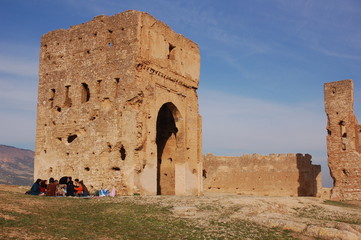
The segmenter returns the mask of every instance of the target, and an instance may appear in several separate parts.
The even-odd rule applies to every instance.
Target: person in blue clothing
[[[32,186],[30,190],[26,192],[26,194],[35,195],[39,195],[40,193],[40,185],[41,179],[37,179],[35,183]]]

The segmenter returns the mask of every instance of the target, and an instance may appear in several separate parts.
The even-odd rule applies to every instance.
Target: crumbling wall
[[[34,178],[43,178],[68,176],[83,179],[87,185],[96,189],[115,187],[120,194],[199,194],[201,190],[201,129],[197,92],[199,77],[199,49],[196,44],[171,30],[168,26],[145,13],[136,11],[128,11],[112,16],[99,16],[86,23],[74,26],[67,30],[61,29],[47,33],[42,37],[40,57],[37,126]],[[167,145],[167,150],[161,149],[159,139],[168,125],[174,126],[170,135],[163,138],[163,142]],[[162,177],[169,173],[162,170],[162,161],[171,161],[173,178]],[[171,115],[165,123],[161,121],[167,113]],[[169,187],[172,191],[165,191]]]
[[[204,155],[204,167],[203,174],[204,192],[210,192],[233,193],[249,195],[268,196],[317,196],[318,191],[322,186],[322,182],[321,169],[320,165],[312,165],[311,159],[311,155],[293,154],[249,155],[244,155],[236,157],[216,156],[210,154]]]
[[[334,186],[331,192],[331,199],[340,200],[361,200],[361,161],[360,150],[361,152],[360,138],[361,128],[354,113],[354,90],[352,80],[345,80],[329,83],[325,83],[324,88],[325,109],[327,116],[327,141],[328,163],[332,177],[334,181]]]

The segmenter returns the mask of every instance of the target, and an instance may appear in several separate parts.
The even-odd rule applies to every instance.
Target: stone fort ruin
[[[334,82],[324,84],[324,92],[325,108],[328,122],[327,125],[327,142],[328,162],[331,174],[334,181],[334,186],[331,192],[331,199],[340,200],[361,200],[361,128],[354,113],[354,89],[352,79]]]
[[[200,55],[198,45],[171,30],[168,26],[146,13],[131,10],[112,16],[99,16],[86,23],[50,32],[43,36],[41,42],[37,126],[34,178],[46,179],[52,177],[72,176],[84,180],[90,189],[115,188],[118,194],[127,195],[135,194],[150,195],[162,194],[169,195],[198,195],[206,192],[278,196],[318,196],[322,186],[320,165],[312,165],[311,155],[294,154],[246,155],[237,157],[217,156],[210,154],[203,156],[201,143],[202,127],[197,94],[200,70]],[[331,196],[338,199],[360,198],[360,175],[350,159],[358,159],[360,129],[352,109],[352,84],[336,83],[325,84],[325,100],[329,123],[328,149],[330,158],[330,167],[336,183]]]
[[[45,179],[51,177],[72,176],[84,180],[87,185],[96,189],[116,187],[118,193],[126,195],[137,193],[150,195],[161,194],[194,195],[201,193],[202,150],[201,145],[201,118],[199,114],[197,92],[200,70],[200,56],[198,46],[188,39],[174,32],[166,25],[146,13],[135,11],[129,11],[111,16],[99,16],[86,23],[74,26],[67,30],[62,29],[50,32],[44,35],[41,40],[35,162],[34,177]]]

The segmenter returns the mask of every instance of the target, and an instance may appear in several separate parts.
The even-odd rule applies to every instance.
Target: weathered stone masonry
[[[352,79],[334,82],[324,84],[324,92],[325,108],[328,120],[327,127],[327,141],[328,163],[332,177],[334,181],[334,187],[331,192],[331,198],[337,200],[361,200],[361,146],[360,142],[361,126],[359,125],[353,109],[354,105],[354,89]]]
[[[293,154],[280,154],[260,155],[256,154],[250,155],[246,154],[238,157],[220,156],[215,156],[211,154],[204,155],[204,166],[203,179],[205,192],[214,192],[233,193],[249,195],[268,196],[317,196],[322,185],[321,165],[312,165],[311,155]]]
[[[198,46],[183,36],[174,32],[166,25],[143,12],[129,11],[112,16],[99,16],[86,23],[74,26],[67,30],[61,29],[47,33],[42,37],[40,60],[37,129],[34,177],[45,179],[51,177],[59,178],[66,175],[82,179],[92,188],[115,187],[121,195],[137,193],[153,195],[158,194],[198,195],[201,190],[202,151],[201,146],[201,120],[198,109],[198,99],[197,92],[199,77],[200,58]]]

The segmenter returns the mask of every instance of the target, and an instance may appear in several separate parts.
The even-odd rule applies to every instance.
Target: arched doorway
[[[160,109],[158,113],[157,122],[157,133],[156,137],[157,151],[157,195],[175,195],[175,183],[176,179],[175,172],[175,164],[178,159],[178,148],[179,144],[177,144],[179,137],[177,137],[179,129],[177,127],[176,123],[179,118],[179,112],[175,106],[171,103],[165,103]]]

